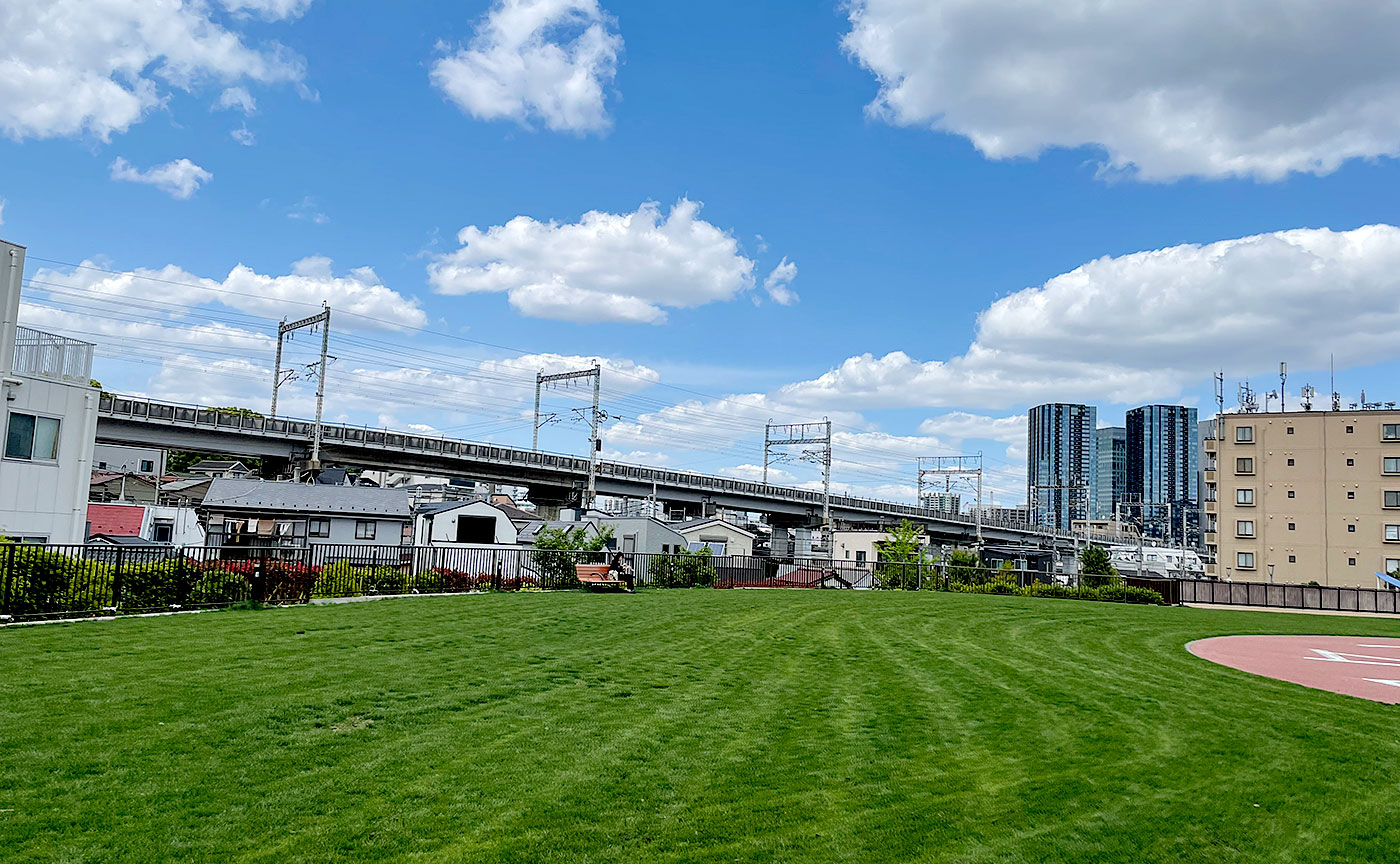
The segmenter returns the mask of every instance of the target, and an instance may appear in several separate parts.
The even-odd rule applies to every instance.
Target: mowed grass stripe
[[[0,812],[0,850],[33,861],[1194,861],[1384,861],[1400,840],[1395,708],[1262,679],[1201,661],[1183,650],[1191,638],[1249,632],[1397,635],[1397,622],[924,593],[654,591],[628,596],[569,594],[459,597],[53,626],[0,632]]]

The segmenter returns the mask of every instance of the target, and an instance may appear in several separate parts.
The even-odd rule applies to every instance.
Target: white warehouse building
[[[0,388],[4,395],[4,447],[0,465],[0,535],[18,541],[76,544],[84,542],[87,504],[100,392],[90,385],[93,344],[17,326],[25,252],[24,248],[0,240]]]

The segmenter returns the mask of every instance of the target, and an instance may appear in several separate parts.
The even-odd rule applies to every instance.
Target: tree
[[[888,539],[876,543],[881,586],[892,588],[918,588],[922,564],[926,559],[923,542],[924,528],[905,520],[888,531]]]
[[[987,580],[988,573],[976,552],[971,550],[955,549],[949,553],[946,561],[945,572],[949,581],[968,584],[981,584]]]
[[[543,578],[544,587],[576,584],[575,564],[593,563],[600,552],[606,548],[615,533],[610,526],[605,526],[595,535],[590,536],[584,524],[575,527],[543,528],[537,533],[531,560]]]
[[[1081,571],[1080,580],[1085,587],[1099,587],[1116,581],[1119,575],[1112,565],[1109,554],[1105,548],[1098,545],[1090,544],[1084,548],[1080,554]]]

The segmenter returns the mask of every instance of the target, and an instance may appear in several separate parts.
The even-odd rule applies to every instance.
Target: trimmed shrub
[[[650,584],[654,587],[667,588],[712,587],[716,581],[717,572],[710,562],[711,552],[707,545],[696,552],[681,548],[677,553],[671,553],[651,558],[649,565]]]

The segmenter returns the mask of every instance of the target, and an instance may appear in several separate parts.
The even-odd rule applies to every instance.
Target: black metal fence
[[[0,616],[11,620],[74,617],[222,607],[244,603],[295,604],[324,598],[487,591],[530,591],[580,588],[574,566],[604,563],[615,553],[542,550],[514,547],[321,545],[283,548],[119,546],[103,545],[49,546],[0,543]],[[1107,586],[1068,587],[1048,583],[1043,573],[982,567],[879,563],[872,565],[825,559],[630,553],[622,555],[635,584],[652,587],[879,589],[934,590],[1148,603],[1180,602],[1175,580],[1118,580]]]
[[[1376,588],[1214,581],[1180,581],[1180,602],[1188,603],[1371,613],[1400,613],[1400,592]]]

